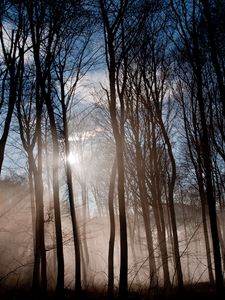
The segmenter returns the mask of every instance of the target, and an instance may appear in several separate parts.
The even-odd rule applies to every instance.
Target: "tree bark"
[[[47,107],[50,124],[50,128],[52,137],[53,147],[53,196],[54,208],[55,222],[56,238],[57,260],[58,265],[57,276],[57,280],[56,291],[59,295],[63,295],[64,287],[64,267],[63,244],[62,234],[61,215],[60,211],[59,190],[59,177],[58,173],[59,163],[59,148],[57,131],[54,113],[50,98],[50,95],[45,95],[45,102]]]
[[[221,70],[219,61],[217,53],[217,47],[215,41],[215,36],[212,21],[210,10],[209,1],[207,0],[200,0],[201,4],[202,3],[204,15],[206,20],[206,25],[208,36],[209,48],[211,56],[212,62],[215,72],[217,79],[219,92],[220,94],[220,99],[222,106],[223,117],[225,117],[225,88],[222,70]]]
[[[109,75],[109,85],[110,95],[108,95],[111,123],[116,146],[116,153],[118,177],[117,182],[118,191],[119,211],[120,235],[120,265],[119,288],[119,298],[126,299],[128,292],[128,256],[127,233],[126,208],[125,205],[125,190],[124,183],[125,185],[124,150],[124,104],[123,93],[117,90],[120,102],[120,112],[119,121],[118,123],[117,106],[117,98],[116,87],[118,88],[119,82],[116,83],[116,76],[119,76],[116,61],[116,53],[115,44],[118,27],[122,19],[122,14],[127,5],[127,1],[121,2],[120,10],[114,24],[110,26],[110,20],[107,9],[103,0],[99,0],[105,32],[105,41],[106,57]],[[125,80],[124,78],[122,84],[124,87]],[[115,31],[114,25],[116,25],[117,30]]]
[[[172,230],[173,236],[174,256],[175,260],[176,271],[178,282],[178,287],[180,292],[184,291],[183,290],[183,277],[180,258],[179,245],[178,237],[177,232],[177,227],[175,211],[174,204],[174,196],[173,196],[176,179],[176,164],[173,153],[170,141],[166,130],[163,122],[161,114],[158,109],[156,104],[157,113],[157,117],[162,133],[167,149],[170,160],[171,166],[171,173],[170,178],[168,184],[168,201],[170,213]]]
[[[218,232],[216,210],[216,203],[215,198],[213,193],[212,174],[212,164],[210,144],[209,139],[206,119],[205,110],[202,87],[203,87],[202,78],[202,71],[200,59],[200,55],[198,45],[198,41],[195,33],[193,36],[194,50],[194,54],[196,66],[195,72],[197,83],[197,99],[199,107],[200,117],[201,130],[200,139],[200,147],[202,156],[202,160],[204,167],[206,187],[206,194],[209,211],[210,224],[213,246],[214,260],[216,280],[216,286],[218,294],[223,294],[224,292],[223,277],[222,273],[221,260],[219,239]]]
[[[108,197],[108,205],[110,220],[110,236],[109,240],[108,261],[108,293],[109,299],[113,299],[114,293],[114,254],[115,234],[115,225],[114,204],[114,197],[115,185],[117,166],[117,161],[115,157],[113,164],[111,172],[110,179]]]
[[[155,125],[154,121],[153,116],[151,116],[152,130],[152,158],[150,164],[152,168],[151,172],[152,174],[152,192],[154,204],[153,203],[153,208],[156,222],[158,239],[161,256],[163,269],[164,279],[164,286],[167,291],[171,286],[169,270],[168,261],[168,257],[166,241],[165,225],[163,207],[161,201],[160,177],[159,156],[158,158],[156,139]]]
[[[149,270],[150,274],[149,279],[149,288],[153,287],[157,287],[158,283],[157,276],[155,259],[152,232],[150,217],[150,213],[148,201],[148,196],[146,187],[145,182],[145,175],[144,164],[143,160],[139,143],[136,136],[135,146],[136,148],[135,159],[136,157],[136,162],[137,174],[139,191],[142,210],[146,236],[148,252],[149,262]]]
[[[68,138],[67,122],[65,122],[64,127],[65,148],[66,156],[66,175],[68,192],[69,198],[70,208],[70,212],[72,224],[73,236],[75,255],[75,290],[77,294],[80,294],[81,290],[81,266],[80,247],[80,241],[77,223],[77,219],[75,210],[74,199],[73,189],[72,172],[70,164],[67,158],[69,157],[70,151],[69,143]]]

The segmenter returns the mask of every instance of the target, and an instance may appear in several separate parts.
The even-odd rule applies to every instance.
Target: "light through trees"
[[[70,165],[77,167],[79,167],[80,161],[79,154],[74,152],[70,152],[68,156],[66,158],[68,161]]]

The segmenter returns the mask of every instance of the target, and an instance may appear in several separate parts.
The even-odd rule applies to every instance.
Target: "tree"
[[[42,157],[42,138],[41,136],[42,132],[41,127],[42,105],[40,105],[40,99],[38,90],[35,86],[34,82],[28,80],[29,76],[33,76],[32,67],[28,66],[25,78],[21,78],[18,90],[18,99],[16,104],[17,108],[17,115],[21,139],[24,149],[27,153],[29,173],[29,179],[31,194],[31,200],[32,198],[34,189],[35,199],[35,208],[33,203],[31,203],[32,209],[32,216],[34,225],[34,258],[33,281],[33,288],[35,293],[41,291],[44,295],[47,291],[46,258],[44,234],[44,207],[43,196]],[[37,164],[35,160],[34,149],[37,142],[38,157]],[[35,97],[36,102],[35,109],[33,103],[33,97]],[[34,182],[34,188],[33,185],[33,180]]]
[[[115,234],[115,224],[114,205],[114,201],[115,182],[116,180],[117,162],[115,158],[112,167],[109,186],[108,199],[108,205],[110,220],[110,237],[109,241],[108,262],[108,294],[110,299],[113,299],[114,291],[114,254]]]
[[[223,278],[222,273],[219,241],[216,210],[216,201],[213,186],[213,165],[212,158],[213,152],[210,134],[208,128],[208,120],[206,102],[207,97],[204,92],[204,81],[203,74],[206,61],[201,45],[201,39],[199,29],[199,13],[201,17],[201,8],[198,1],[193,1],[192,9],[188,11],[187,6],[176,4],[179,6],[172,5],[173,12],[176,17],[180,35],[182,38],[183,44],[178,46],[178,50],[185,50],[185,58],[191,66],[195,83],[195,90],[191,90],[192,96],[196,102],[196,106],[192,106],[192,113],[199,131],[199,146],[200,156],[199,158],[204,178],[207,202],[209,213],[211,232],[213,247],[216,281],[217,291],[219,294],[223,293]],[[208,101],[209,110],[212,111],[212,102]],[[187,26],[189,20],[191,20],[191,27]],[[178,13],[179,8],[182,14]]]
[[[116,145],[116,159],[118,163],[117,166],[118,177],[117,181],[118,187],[119,214],[120,224],[120,269],[119,292],[120,299],[127,297],[128,281],[127,277],[128,269],[128,258],[126,214],[125,209],[125,190],[124,183],[125,179],[124,172],[124,124],[125,120],[124,93],[124,89],[126,82],[126,55],[123,51],[117,62],[116,59],[116,44],[122,42],[117,40],[117,35],[121,29],[122,41],[124,44],[123,19],[128,3],[126,0],[121,2],[115,18],[111,21],[109,16],[111,12],[108,10],[105,1],[99,1],[101,10],[103,25],[104,25],[105,43],[107,65],[109,76],[110,91],[108,95],[109,107],[112,127]],[[124,63],[125,70],[123,76],[122,87],[119,83],[119,79],[117,75],[121,67],[120,60]],[[119,96],[120,110],[120,115],[118,120],[117,107],[118,98]]]
[[[2,125],[2,134],[0,140],[0,174],[1,174],[4,157],[5,148],[9,131],[15,104],[17,96],[16,92],[19,87],[19,81],[23,73],[24,59],[24,54],[26,46],[27,34],[27,30],[25,20],[23,16],[23,4],[19,3],[18,8],[15,4],[10,9],[7,7],[9,3],[5,2],[1,4],[0,11],[0,37],[1,51],[3,55],[2,60],[1,81],[2,79],[1,87],[1,91],[0,110],[2,114],[4,107],[5,109],[5,119]],[[13,29],[11,29],[7,26],[11,18],[14,20]]]
[[[65,163],[67,182],[69,200],[73,231],[76,265],[75,288],[77,293],[80,293],[81,289],[80,250],[80,241],[74,203],[72,171],[70,163],[68,159],[71,153],[69,139],[68,116],[71,111],[71,106],[73,103],[78,82],[85,74],[91,65],[91,56],[87,60],[86,57],[87,47],[90,40],[90,35],[84,35],[82,41],[78,38],[87,23],[81,24],[79,19],[79,24],[76,24],[77,28],[77,32],[71,31],[74,24],[74,20],[72,15],[71,23],[68,28],[71,32],[65,41],[65,44],[60,46],[58,50],[57,62],[55,62],[55,67],[57,76],[60,86],[59,100],[61,105],[63,123],[62,130],[62,134],[65,145]],[[66,93],[66,86],[70,80],[71,81],[71,85]],[[65,76],[67,68],[71,70],[68,76]],[[77,49],[77,53],[73,53],[75,48]],[[80,26],[80,30],[78,32],[78,26]],[[80,43],[79,47],[75,45]],[[82,193],[85,193],[84,188]],[[73,63],[70,62],[72,58]],[[73,82],[73,76],[75,79]]]
[[[57,259],[58,266],[57,279],[57,284],[56,289],[59,295],[63,295],[64,285],[64,266],[63,247],[62,232],[60,208],[59,189],[59,180],[58,176],[59,168],[59,140],[57,126],[54,109],[52,90],[52,75],[51,71],[54,58],[53,54],[57,43],[60,42],[56,39],[57,35],[60,31],[62,23],[62,18],[60,18],[61,12],[64,8],[64,4],[60,1],[55,5],[50,1],[47,6],[41,1],[37,3],[36,1],[26,2],[26,7],[30,28],[34,62],[36,70],[36,76],[37,88],[42,101],[39,105],[42,107],[45,103],[47,110],[49,119],[53,148],[53,193],[54,207],[55,223],[56,237]],[[42,117],[39,113],[38,118]]]
[[[169,134],[169,129],[167,125],[170,121],[170,98],[167,98],[168,84],[169,78],[170,60],[168,54],[169,41],[166,35],[165,28],[167,21],[167,14],[161,10],[166,8],[159,5],[158,11],[160,11],[159,15],[155,14],[148,24],[148,29],[143,32],[143,38],[140,53],[140,67],[143,80],[144,92],[145,93],[144,100],[145,109],[148,111],[149,116],[148,123],[150,120],[152,128],[151,132],[152,140],[152,157],[155,164],[157,160],[156,136],[155,136],[157,127],[166,149],[166,154],[169,159],[169,166],[167,166],[168,181],[167,185],[168,189],[168,200],[172,230],[175,266],[178,282],[179,291],[183,291],[183,277],[179,249],[179,243],[178,239],[176,218],[174,204],[174,191],[176,180],[176,163],[173,151],[172,144]],[[168,271],[164,263],[164,269],[167,279],[168,277]],[[158,183],[156,183],[155,188],[157,188],[153,193],[156,197]],[[165,247],[163,251],[163,258],[166,254]],[[156,202],[160,203],[160,199]],[[161,216],[161,221],[164,219]],[[158,180],[156,175],[156,181]]]

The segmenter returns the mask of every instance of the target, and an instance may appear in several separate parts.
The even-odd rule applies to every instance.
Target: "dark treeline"
[[[0,5],[0,173],[4,173],[1,180],[1,205],[7,207],[10,196],[6,189],[23,188],[14,204],[25,198],[29,204],[32,256],[29,267],[30,277],[28,285],[34,295],[45,296],[50,288],[50,276],[54,273],[51,287],[60,299],[64,297],[65,289],[68,285],[66,277],[69,272],[65,261],[67,256],[64,222],[65,208],[67,213],[66,218],[71,229],[70,242],[70,254],[73,272],[73,288],[77,297],[88,288],[88,278],[95,254],[88,237],[89,229],[88,225],[94,216],[110,225],[105,239],[107,288],[109,298],[113,298],[117,289],[120,300],[128,297],[128,290],[135,281],[136,288],[146,290],[149,295],[154,295],[160,286],[167,296],[175,287],[180,295],[194,277],[194,267],[189,252],[191,247],[196,247],[196,257],[205,268],[195,281],[201,281],[202,277],[221,296],[224,292],[225,244],[224,210],[225,142],[225,3],[221,0],[173,0],[169,1],[133,0],[107,1],[45,0],[3,0]],[[23,180],[19,183],[7,173],[7,155],[13,157],[12,151],[18,151],[24,157],[23,168]],[[1,274],[1,287],[10,272],[3,270]],[[105,73],[100,85],[91,77]],[[96,84],[94,93],[87,97],[89,84]],[[12,138],[17,140],[19,151],[9,145]],[[49,229],[54,237],[49,250]],[[193,241],[200,226],[201,232],[199,240]],[[4,208],[1,214],[0,224],[5,216]],[[79,153],[79,164],[77,160],[75,153]],[[138,265],[138,257],[144,260]],[[23,194],[27,190],[28,200]],[[86,77],[90,83],[85,84]]]

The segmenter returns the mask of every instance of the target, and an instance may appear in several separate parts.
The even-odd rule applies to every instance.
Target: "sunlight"
[[[71,153],[67,156],[69,157],[67,158],[70,165],[78,165],[79,163],[79,158],[78,154],[77,154],[73,152],[69,152]]]

